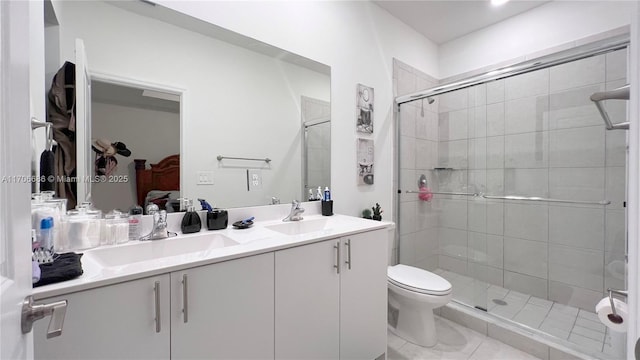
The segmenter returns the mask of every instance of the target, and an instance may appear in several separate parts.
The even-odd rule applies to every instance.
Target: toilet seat
[[[447,280],[436,274],[415,267],[399,264],[394,266],[389,266],[387,271],[388,281],[393,284],[401,288],[406,290],[429,295],[442,296],[450,294],[452,289],[452,285]]]

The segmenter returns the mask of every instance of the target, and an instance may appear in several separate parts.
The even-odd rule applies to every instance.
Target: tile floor
[[[612,336],[617,337],[617,333],[612,334],[599,320],[595,313],[543,299],[497,286],[475,281],[470,277],[437,268],[436,272],[452,283],[453,289],[453,298],[466,304],[472,304],[485,303],[489,313],[502,317],[541,331],[578,345],[582,348],[591,352],[599,352],[616,357],[623,353],[625,345],[623,340],[616,339],[612,341]],[[474,301],[474,296],[480,296],[480,302]]]
[[[479,360],[484,359],[525,360],[534,360],[538,358],[510,346],[441,317],[435,316],[438,337],[438,344],[430,348],[425,348],[406,341],[390,331],[388,333],[388,350],[387,354],[389,360],[459,359]]]

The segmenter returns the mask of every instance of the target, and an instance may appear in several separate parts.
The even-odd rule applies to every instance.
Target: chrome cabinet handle
[[[336,265],[334,265],[334,268],[336,268],[337,274],[340,274],[341,259],[340,248],[340,242],[339,241],[334,245],[334,249],[336,249],[337,253],[337,258]]]
[[[161,330],[161,323],[160,302],[160,282],[156,281],[154,286],[155,304],[155,317],[156,329],[156,333],[159,333]]]
[[[25,297],[23,302],[21,314],[21,329],[23,334],[30,332],[34,322],[45,317],[50,315],[51,317],[47,332],[47,339],[59,336],[62,334],[63,325],[66,313],[67,304],[67,300],[58,301],[53,303],[34,305],[34,300],[32,295]]]
[[[348,269],[351,270],[351,263],[352,265],[351,258],[351,240],[349,239],[347,239],[345,245],[347,248],[347,259],[344,263],[348,265]]]
[[[188,278],[187,274],[183,274],[182,284],[183,286],[183,322],[186,323],[188,322]]]

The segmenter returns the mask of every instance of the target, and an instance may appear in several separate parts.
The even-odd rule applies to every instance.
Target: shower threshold
[[[581,353],[588,358],[611,359],[623,358],[625,353],[626,334],[612,332],[601,323],[595,313],[574,307],[511,290],[495,285],[483,283],[474,284],[475,279],[446,270],[437,269],[433,271],[448,280],[453,285],[453,300],[455,304],[448,305],[441,315],[446,317],[448,309],[456,309],[471,316],[483,318],[489,323],[502,323],[502,328],[515,328],[521,330],[517,332],[528,337],[541,339],[543,343],[549,346]],[[476,304],[486,307],[486,311],[477,308]],[[478,284],[482,284],[479,290]]]

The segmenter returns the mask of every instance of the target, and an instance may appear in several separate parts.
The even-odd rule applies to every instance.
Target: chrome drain
[[[508,304],[507,302],[501,299],[492,299],[492,302],[498,305],[500,305],[504,306]]]

